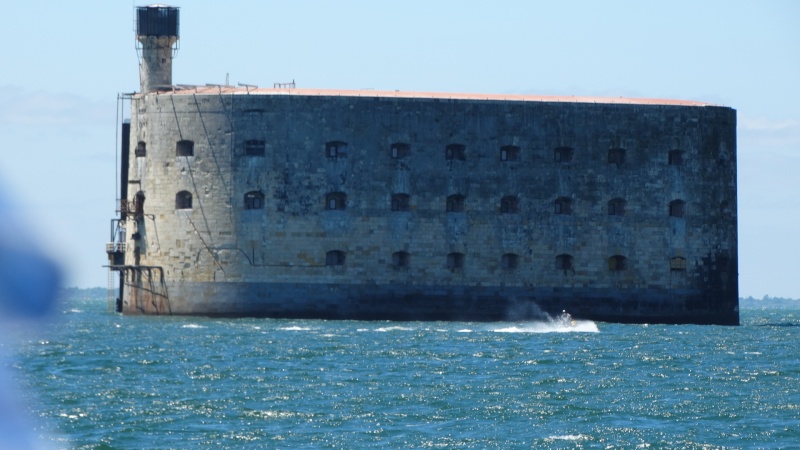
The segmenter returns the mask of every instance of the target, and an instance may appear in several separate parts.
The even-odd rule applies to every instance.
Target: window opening
[[[244,206],[245,210],[264,209],[264,201],[265,197],[263,193],[257,191],[253,191],[245,194],[244,199]]]
[[[517,197],[513,196],[506,196],[501,199],[501,205],[500,212],[503,214],[516,214],[519,212],[518,201]]]
[[[331,210],[345,210],[346,196],[343,192],[334,192],[326,195],[326,209]]]
[[[554,203],[555,209],[555,214],[560,215],[572,215],[572,199],[565,197],[561,197],[556,199]]]
[[[176,194],[175,201],[175,209],[192,209],[192,194],[187,191],[181,191]]]
[[[176,156],[183,156],[187,157],[190,156],[194,156],[194,145],[193,141],[187,140],[181,140],[176,143]]]
[[[685,201],[677,199],[679,200],[674,200],[670,202],[669,207],[669,216],[681,218],[685,216]]]
[[[402,159],[408,157],[410,154],[410,145],[406,143],[395,143],[390,146],[391,157],[395,159]]]
[[[561,270],[565,272],[573,270],[573,257],[568,254],[561,254],[556,256],[555,261],[555,266],[556,270]]]
[[[501,267],[505,270],[515,270],[518,266],[518,255],[513,253],[507,253],[502,255],[501,260]]]
[[[447,255],[447,269],[453,272],[463,269],[464,263],[464,254],[455,252]]]
[[[687,267],[686,264],[686,259],[682,257],[674,257],[670,259],[670,270],[673,271],[685,271]]]
[[[465,208],[464,206],[465,202],[465,197],[459,194],[455,194],[447,197],[446,208],[446,212],[464,212]]]
[[[340,266],[344,265],[345,261],[345,252],[338,250],[335,250],[326,252],[326,266]]]
[[[624,199],[619,198],[615,198],[608,202],[608,215],[613,216],[625,216],[626,203]]]
[[[683,156],[684,152],[680,150],[671,150],[668,155],[668,161],[669,165],[674,166],[683,166]]]
[[[245,156],[265,156],[265,141],[261,140],[246,140],[245,143]]]
[[[445,150],[445,154],[446,160],[457,160],[462,161],[466,160],[465,150],[465,146],[460,144],[451,144],[446,146]]]
[[[608,152],[608,164],[615,164],[618,166],[624,164],[626,159],[626,150],[622,148],[611,148]]]
[[[558,147],[554,149],[554,158],[555,162],[560,163],[568,163],[572,161],[573,157],[574,149],[570,147],[565,147],[561,146],[563,147]]]
[[[398,269],[405,268],[409,267],[409,261],[410,257],[409,253],[404,251],[400,251],[392,254],[392,263],[393,267]]]
[[[614,255],[608,259],[608,267],[610,271],[621,271],[627,269],[627,260],[624,256],[620,255]]]
[[[347,157],[347,143],[340,141],[331,141],[326,143],[326,158],[332,158]]]
[[[511,145],[507,145],[500,148],[500,161],[519,161],[520,157],[520,147]]]
[[[406,194],[392,194],[391,199],[391,211],[410,211],[410,196]]]
[[[139,141],[135,149],[135,157],[145,157],[146,155],[146,143],[142,141]]]

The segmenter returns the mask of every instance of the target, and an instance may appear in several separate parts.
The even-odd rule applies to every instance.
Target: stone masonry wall
[[[138,95],[132,103],[131,156],[139,141],[146,144],[146,156],[131,158],[129,197],[143,191],[145,218],[133,226],[141,238],[128,244],[139,248],[140,265],[163,266],[167,280],[195,282],[248,282],[436,286],[492,286],[624,290],[646,289],[724,291],[737,296],[736,171],[735,111],[725,107],[640,105],[299,95],[185,94]],[[263,208],[245,209],[245,195],[250,192],[264,193]],[[409,195],[408,211],[392,211],[392,193]],[[344,209],[327,210],[326,195],[345,193]],[[191,209],[176,209],[176,194],[184,190],[192,195]],[[177,141],[193,141],[193,156],[176,156]],[[446,212],[450,195],[463,195],[463,211]],[[447,145],[463,144],[463,158],[447,159]],[[326,252],[343,251],[343,265],[327,265]],[[251,141],[264,142],[264,156],[246,155]],[[623,199],[623,215],[609,215],[609,200]],[[624,163],[609,163],[611,148],[624,150]],[[570,161],[556,161],[556,148],[572,148]],[[448,254],[463,254],[463,267],[448,267]],[[624,270],[610,270],[614,255],[624,256]],[[398,268],[394,252],[407,252],[407,266]],[[670,217],[670,203],[675,199],[686,203],[673,212],[681,217]],[[556,260],[558,255],[571,255],[571,268]],[[502,206],[507,195],[516,199],[516,207]],[[330,156],[331,142],[347,143]],[[503,254],[517,255],[516,264],[504,262]],[[128,251],[126,264],[134,264],[134,252]],[[561,210],[557,213],[559,199],[570,200]]]

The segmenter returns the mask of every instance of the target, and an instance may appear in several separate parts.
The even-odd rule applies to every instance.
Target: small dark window
[[[674,257],[670,259],[670,270],[673,271],[685,271],[687,267],[686,266],[686,259],[682,257]]]
[[[253,191],[245,194],[244,199],[244,209],[249,210],[264,209],[264,201],[265,197],[263,193],[257,191]]]
[[[445,154],[446,160],[453,160],[466,161],[465,146],[460,144],[451,144],[446,146],[445,150]]]
[[[187,157],[190,156],[194,156],[194,142],[189,140],[181,140],[176,143],[176,156],[183,156]]]
[[[608,215],[615,216],[624,216],[626,208],[626,201],[620,198],[616,198],[608,201]]]
[[[671,150],[668,155],[668,161],[669,165],[674,166],[683,166],[683,156],[684,152],[680,150]]]
[[[447,197],[446,206],[446,212],[464,212],[465,208],[464,203],[465,205],[465,197],[459,194],[455,194]]]
[[[518,255],[513,253],[507,253],[502,255],[501,260],[501,265],[502,269],[507,270],[515,270],[518,266]]]
[[[500,148],[500,161],[520,161],[520,147],[511,145],[507,145]]]
[[[175,209],[192,209],[192,194],[187,191],[181,191],[176,194],[175,201]]]
[[[464,254],[455,252],[456,253],[451,253],[447,255],[447,259],[446,263],[447,265],[447,269],[453,272],[459,271],[459,270],[463,269],[465,256]]]
[[[344,265],[345,261],[345,252],[338,250],[335,250],[326,252],[326,266],[340,266]]]
[[[561,254],[555,257],[555,266],[556,270],[571,271],[573,270],[573,256],[566,254]]]
[[[408,157],[410,154],[410,145],[406,143],[395,143],[390,146],[390,153],[392,158],[397,159],[402,159]]]
[[[409,268],[409,261],[410,257],[409,253],[404,251],[400,251],[392,254],[392,266],[397,269]]]
[[[245,156],[265,156],[265,141],[261,140],[248,140],[244,142]]]
[[[346,205],[346,194],[339,192],[334,192],[326,195],[326,210],[344,210]]]
[[[503,214],[517,214],[519,211],[519,203],[517,197],[513,196],[504,196],[501,200],[500,212]]]
[[[406,194],[392,194],[391,199],[391,211],[410,211],[410,196]]]
[[[555,162],[560,163],[568,163],[572,161],[574,152],[573,148],[569,147],[558,147],[554,149],[554,158]]]
[[[135,157],[145,157],[146,155],[146,143],[142,141],[139,141],[135,149]]]
[[[685,216],[685,202],[682,200],[672,200],[669,205],[669,216],[681,218]]]
[[[339,141],[331,141],[326,143],[326,158],[338,158],[347,156],[347,143]]]
[[[626,150],[622,148],[611,148],[608,152],[608,164],[614,164],[619,166],[625,163],[626,157]]]
[[[560,197],[554,201],[555,214],[560,215],[572,215],[572,199],[565,197]]]
[[[621,271],[627,269],[627,260],[624,256],[618,255],[614,255],[608,259],[608,267],[610,271]]]

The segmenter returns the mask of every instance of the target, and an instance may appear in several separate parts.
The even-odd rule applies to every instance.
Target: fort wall
[[[735,110],[707,105],[604,103],[383,96],[359,90],[358,95],[305,95],[299,91],[260,93],[214,91],[139,94],[132,101],[130,155],[128,198],[133,203],[137,192],[144,194],[143,214],[130,227],[126,265],[161,268],[167,304],[142,300],[131,271],[125,312],[239,315],[303,316],[353,318],[452,318],[459,309],[470,319],[508,319],[509,309],[559,311],[566,306],[588,318],[638,322],[642,316],[668,321],[738,323]]]

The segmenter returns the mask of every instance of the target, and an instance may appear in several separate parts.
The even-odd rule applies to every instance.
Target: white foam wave
[[[187,325],[183,325],[182,328],[186,328],[197,329],[204,328],[206,327],[196,324],[185,324]]]
[[[598,333],[599,329],[594,321],[575,320],[570,326],[556,321],[544,322],[533,322],[505,327],[491,330],[495,332],[506,333],[567,333],[571,332]]]
[[[312,329],[308,327],[291,326],[290,327],[286,327],[278,328],[278,330],[287,331],[309,331]]]
[[[581,434],[577,434],[579,435],[565,435],[551,436],[546,439],[551,441],[555,440],[574,441],[585,440],[587,437]]]
[[[380,332],[401,331],[411,331],[414,329],[412,328],[396,326],[391,326],[393,327],[383,327],[375,329],[375,331]]]

